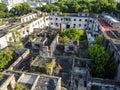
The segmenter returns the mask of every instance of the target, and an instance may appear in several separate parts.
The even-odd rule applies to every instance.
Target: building
[[[1,82],[5,85],[0,85],[0,90],[9,90],[10,85],[12,85],[12,88],[15,89],[15,87],[16,83],[20,83],[26,87],[30,90],[61,90],[61,79],[60,77],[52,76],[38,74],[30,73],[24,73],[17,71],[6,71],[6,74],[4,75],[9,75],[9,78],[3,82]]]
[[[120,21],[116,19],[111,16],[107,15],[103,15],[103,18],[105,22],[106,22],[114,28],[120,28]]]
[[[19,18],[18,19],[15,23],[9,23],[5,28],[1,29],[0,34],[0,42],[1,40],[0,44],[0,48],[2,49],[10,45],[14,42],[16,42],[20,40],[20,38],[24,38],[33,33],[34,32],[34,28],[43,28],[48,27],[49,21],[49,16],[45,14],[46,15],[42,14],[38,13],[38,14],[31,13],[31,14],[26,15]],[[4,43],[2,43],[3,41],[4,39]],[[45,18],[43,17],[44,15],[45,17]]]
[[[19,3],[23,3],[28,1],[26,0],[16,0],[18,1],[14,0],[0,0],[7,5],[9,11],[12,7],[13,7],[19,4]]]
[[[53,3],[55,3],[59,1],[57,0],[46,0],[48,4]]]
[[[46,5],[47,3],[47,2],[39,0],[27,0],[27,2],[31,8],[34,8]]]
[[[99,26],[97,19],[93,18],[88,14],[90,13],[69,13],[61,14],[63,13],[53,12],[55,13],[51,13],[50,18],[50,27],[56,29],[60,29],[62,26],[63,31],[64,30],[71,28],[75,28],[85,30],[87,34],[88,43],[91,44],[95,42],[95,38],[98,34],[99,30],[98,26]]]
[[[120,0],[115,0],[116,2],[120,2]]]
[[[111,53],[111,58],[114,58],[117,66],[118,68],[116,79],[118,81],[120,81],[120,68],[119,70],[120,66],[120,47],[119,49],[120,45],[120,28],[118,22],[120,22],[120,21],[117,20],[110,16],[107,16],[107,18],[105,14],[105,17],[103,17],[99,19],[98,18],[99,23],[99,27],[101,31],[100,33],[101,33],[103,37],[103,41],[106,48],[110,49]],[[115,21],[115,26],[115,27],[111,25],[114,25],[114,24],[111,24],[111,21]],[[110,18],[109,20],[107,19]],[[116,24],[117,21],[117,26]]]
[[[13,74],[2,73],[0,74],[4,76],[3,77],[0,81],[0,90],[8,90],[8,88],[14,89],[15,87],[15,82],[16,84],[15,78]]]

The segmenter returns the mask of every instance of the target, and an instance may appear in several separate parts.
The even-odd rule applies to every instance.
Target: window
[[[86,27],[86,23],[84,26]]]
[[[76,25],[76,24],[74,24],[73,26],[75,29]]]
[[[24,34],[25,34],[24,30],[23,33]]]
[[[26,18],[26,21],[28,21],[28,18]]]
[[[61,22],[63,20],[61,17]]]
[[[9,41],[12,41],[12,37],[11,38],[10,36]]]
[[[66,18],[66,21],[68,21],[68,18]]]
[[[69,20],[70,21],[71,21],[70,17]]]
[[[80,18],[79,21],[82,21]]]
[[[87,21],[87,19],[84,20]]]
[[[53,25],[53,23],[50,24]]]
[[[53,18],[50,18],[51,21]]]
[[[76,19],[73,20],[76,21]]]
[[[26,31],[29,33],[29,32],[28,28]]]
[[[56,26],[58,26],[58,23],[55,23]]]
[[[92,22],[92,20],[89,21]]]
[[[55,19],[58,20],[58,18]]]
[[[84,15],[87,16],[87,14]]]
[[[79,28],[81,25],[82,24],[79,24]]]

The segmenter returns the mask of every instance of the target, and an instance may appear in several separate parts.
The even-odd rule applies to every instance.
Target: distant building
[[[50,4],[51,3],[55,3],[59,1],[57,0],[46,0],[48,4],[49,3]]]
[[[10,9],[20,3],[23,3],[28,1],[26,0],[0,0],[7,5],[8,9]]]
[[[116,2],[120,2],[120,0],[115,0]]]
[[[46,5],[47,3],[47,2],[39,0],[27,0],[27,3],[31,6],[29,7],[34,8]]]

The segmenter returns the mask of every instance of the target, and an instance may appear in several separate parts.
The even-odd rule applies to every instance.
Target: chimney
[[[60,23],[60,32],[64,31],[63,30],[62,23]]]

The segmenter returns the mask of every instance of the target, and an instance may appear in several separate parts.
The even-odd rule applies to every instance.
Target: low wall
[[[9,70],[13,70],[15,66],[23,60],[30,54],[30,50],[28,48],[15,62],[7,69]]]

